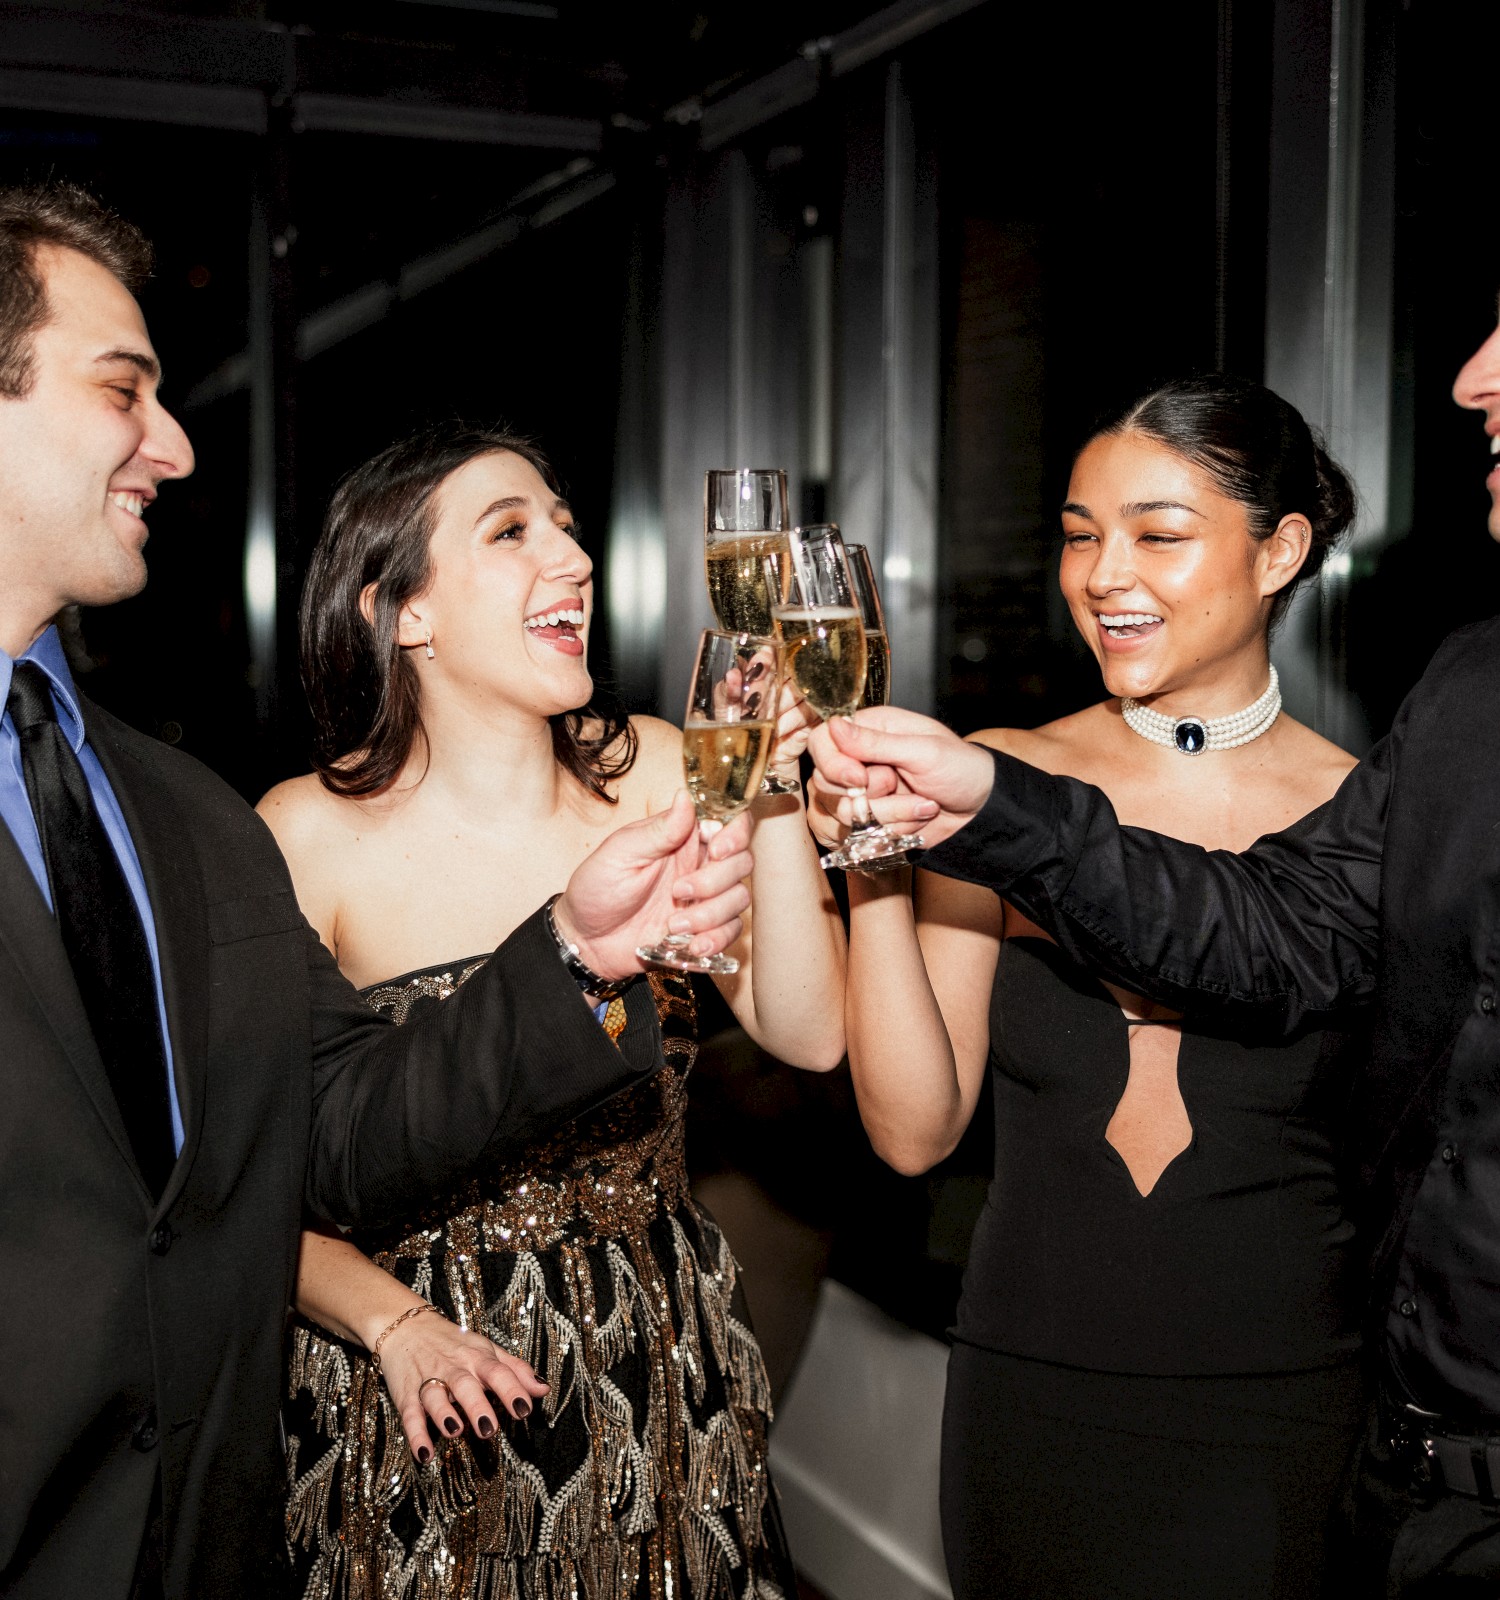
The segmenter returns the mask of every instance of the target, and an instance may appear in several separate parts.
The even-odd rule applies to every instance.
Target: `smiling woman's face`
[[[430,628],[434,658],[417,660],[425,694],[446,692],[481,693],[548,716],[585,705],[593,689],[585,658],[592,604],[592,563],[577,542],[571,510],[527,460],[511,451],[497,450],[470,460],[444,480],[434,499],[430,582],[403,612],[401,643],[418,648]]]
[[[1093,439],[1075,461],[1062,516],[1063,532],[1060,583],[1076,625],[1098,659],[1109,693],[1140,698],[1197,686],[1210,691],[1220,683],[1235,690],[1248,667],[1264,664],[1271,595],[1287,582],[1281,541],[1252,539],[1245,506],[1220,492],[1206,472],[1158,441],[1129,431]]]

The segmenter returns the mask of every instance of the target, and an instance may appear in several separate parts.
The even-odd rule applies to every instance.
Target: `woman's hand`
[[[388,1335],[381,1351],[381,1373],[400,1417],[408,1445],[419,1464],[424,1464],[433,1456],[431,1425],[444,1437],[456,1437],[463,1432],[465,1417],[481,1438],[493,1437],[498,1421],[492,1395],[513,1419],[524,1418],[548,1388],[525,1361],[508,1353],[478,1333],[465,1331],[437,1314],[416,1315]]]
[[[776,738],[769,769],[787,781],[797,781],[800,776],[800,758],[807,748],[812,731],[819,723],[819,716],[807,703],[789,678],[780,684],[777,706]]]
[[[806,819],[808,829],[821,846],[832,849],[842,844],[850,826],[839,816],[840,805],[848,806],[846,790],[830,785],[815,768],[807,788]]]
[[[876,820],[905,828],[919,825],[929,847],[938,844],[967,824],[986,802],[994,782],[994,757],[984,746],[967,742],[933,719],[896,707],[866,707],[855,719],[835,718],[818,729],[810,743],[824,802],[845,824],[854,820],[851,802],[835,799],[842,790],[865,788]]]

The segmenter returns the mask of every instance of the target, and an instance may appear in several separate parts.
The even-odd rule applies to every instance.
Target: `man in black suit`
[[[656,1037],[628,1028],[616,1048],[598,1025],[591,1001],[641,968],[633,950],[672,922],[706,951],[734,940],[746,902],[747,826],[725,830],[700,862],[692,809],[682,796],[668,813],[616,833],[579,868],[552,910],[532,917],[430,1022],[395,1029],[366,1008],[302,918],[276,845],[249,807],[198,763],[120,724],[76,693],[52,621],[67,604],[108,605],[144,584],[145,513],[162,483],[192,471],[189,441],[157,400],[158,365],[132,292],[149,258],[141,235],[75,189],[0,192],[0,868],[0,1276],[9,1291],[0,1337],[0,1594],[73,1600],[259,1600],[282,1589],[284,1464],[278,1425],[282,1338],[305,1199],[334,1221],[374,1220],[456,1180],[478,1159],[600,1102],[657,1065]]]
[[[814,736],[819,802],[849,820],[841,788],[870,781],[881,819],[918,824],[933,844],[924,867],[992,887],[1099,975],[1181,1009],[1215,1009],[1251,1030],[1285,1030],[1365,1002],[1374,1005],[1373,1043],[1350,1123],[1373,1271],[1369,1324],[1382,1390],[1350,1495],[1350,1574],[1364,1594],[1500,1593],[1500,618],[1459,631],[1442,647],[1384,739],[1323,809],[1241,855],[1211,853],[1119,824],[1099,791],[961,740],[931,720],[895,710],[861,713],[862,728],[829,723]],[[1500,329],[1462,369],[1454,390],[1458,404],[1483,413],[1492,456],[1500,455]],[[1500,466],[1489,473],[1490,533],[1500,540]]]

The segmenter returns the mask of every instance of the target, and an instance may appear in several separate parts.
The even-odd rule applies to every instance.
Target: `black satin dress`
[[[294,1326],[290,1350],[288,1535],[300,1593],[312,1600],[795,1600],[796,1589],[765,1461],[771,1402],[760,1351],[736,1294],[737,1267],[718,1228],[689,1196],[682,1143],[687,1077],[697,1050],[691,984],[674,973],[653,973],[603,1019],[614,1038],[625,1028],[659,1030],[665,1068],[493,1171],[477,1171],[461,1191],[377,1235],[354,1237],[373,1259],[459,1324],[477,1330],[526,1359],[551,1387],[525,1422],[505,1422],[493,1439],[442,1439],[426,1467],[415,1465],[388,1394],[363,1351],[302,1320]],[[370,1003],[399,1022],[446,999],[483,961],[415,972],[365,992]]]
[[[996,1174],[974,1237],[955,1334],[944,1423],[943,1512],[945,1546],[957,1600],[992,1596],[1140,1600],[1311,1600],[1322,1592],[1328,1522],[1365,1412],[1357,1327],[1359,1265],[1340,1181],[1337,1140],[1355,1051],[1343,1036],[1309,1030],[1285,1043],[1255,1045],[1183,1024],[1177,1078],[1193,1134],[1146,1196],[1105,1134],[1129,1078],[1128,1023],[1111,994],[1046,940],[1020,937],[1002,944],[990,1012],[996,1127]]]

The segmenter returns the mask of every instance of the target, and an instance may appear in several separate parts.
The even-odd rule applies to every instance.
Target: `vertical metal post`
[[[1385,0],[1277,0],[1273,52],[1273,103],[1265,382],[1301,409],[1359,485],[1363,515],[1355,549],[1386,537],[1389,499],[1393,272],[1394,136],[1387,56],[1367,51],[1367,19]],[[1290,709],[1328,736],[1358,752],[1368,743],[1368,730],[1345,684],[1342,632],[1353,558],[1347,551],[1328,562],[1318,584],[1298,597],[1275,649]]]
[[[745,152],[734,149],[724,159],[729,232],[727,334],[727,430],[731,459],[725,465],[753,466],[778,465],[783,463],[750,459],[754,429],[754,383],[757,365],[755,303],[755,198],[753,178]]]
[[[1227,367],[1229,345],[1231,172],[1231,131],[1233,123],[1233,0],[1218,0],[1218,26],[1215,169],[1216,174],[1215,213],[1216,322],[1215,327],[1215,365],[1220,372]]]
[[[296,661],[296,610],[293,590],[297,575],[295,473],[295,334],[297,311],[293,267],[296,230],[291,218],[291,129],[289,103],[283,95],[271,108],[251,200],[248,325],[250,367],[249,480],[243,578],[250,656],[250,675],[257,716],[275,754],[285,734],[281,677]]]
[[[243,585],[250,655],[249,670],[257,718],[264,729],[273,721],[276,702],[277,654],[277,607],[275,365],[273,356],[270,257],[270,233],[265,196],[259,185],[253,195],[249,244],[249,484],[244,554]]]
[[[622,380],[604,594],[609,616],[609,640],[618,691],[629,710],[656,709],[658,665],[668,582],[662,503],[662,461],[663,387],[659,340],[653,337],[661,312],[660,247],[656,244],[663,194],[642,182],[644,204],[632,244],[623,338]]]
[[[900,65],[894,62],[886,72],[878,113],[871,106],[851,124],[839,272],[840,396],[834,516],[871,548],[879,563],[892,651],[894,700],[925,711],[934,704],[937,537],[939,309],[935,173],[921,144]]]

